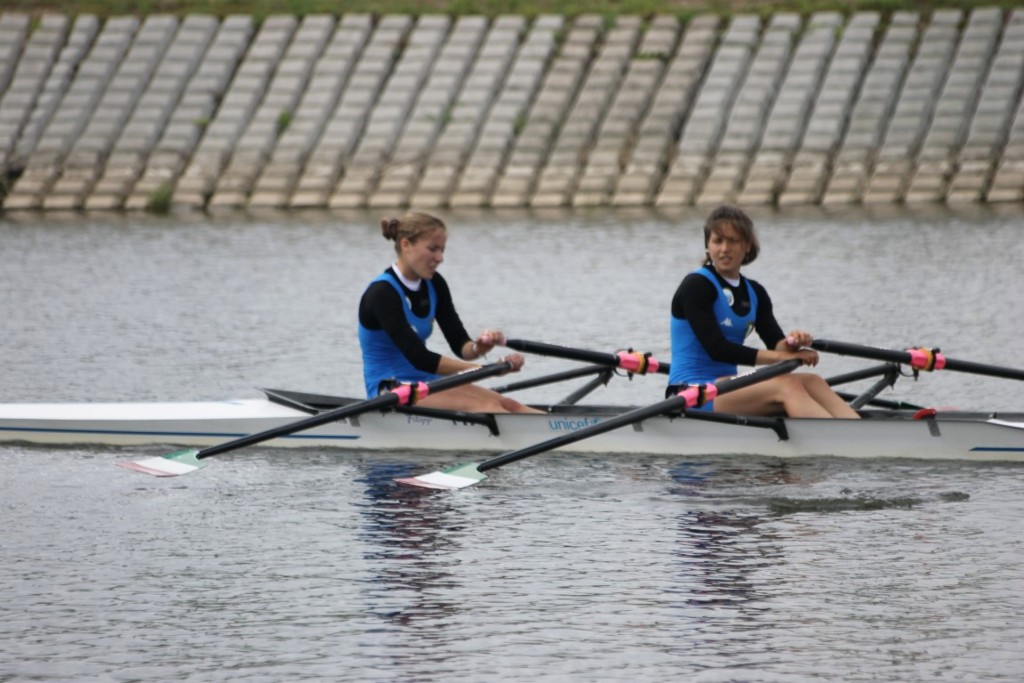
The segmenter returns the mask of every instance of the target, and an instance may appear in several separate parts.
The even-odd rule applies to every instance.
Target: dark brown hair
[[[757,258],[760,250],[760,244],[751,218],[742,210],[736,207],[727,205],[721,205],[713,210],[708,217],[704,226],[704,243],[706,249],[713,234],[721,234],[725,225],[731,225],[748,245],[749,249],[743,260],[742,265],[749,264]],[[712,263],[710,256],[705,254],[704,266]]]
[[[418,212],[410,212],[399,218],[381,219],[381,231],[384,238],[395,242],[395,252],[400,252],[401,248],[400,243],[403,238],[415,243],[418,238],[437,229],[446,230],[446,226],[442,220],[429,214]]]

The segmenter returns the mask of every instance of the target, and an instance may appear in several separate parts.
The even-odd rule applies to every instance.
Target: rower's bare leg
[[[417,402],[418,406],[459,411],[497,413],[528,412],[537,413],[544,412],[525,405],[516,400],[480,386],[469,385],[449,389],[435,394],[431,394]]]
[[[544,413],[545,411],[530,407],[512,398],[499,394],[502,407],[511,413]]]
[[[824,384],[820,377],[807,373],[800,373],[770,379],[724,395],[715,399],[715,411],[751,415],[774,415],[783,414],[793,417],[816,418],[829,418],[834,416],[832,412],[818,401],[809,391],[803,377],[816,378]]]
[[[835,392],[821,376],[810,373],[797,373],[792,376],[801,380],[807,393],[833,417],[851,419],[860,419],[859,414],[841,397]]]

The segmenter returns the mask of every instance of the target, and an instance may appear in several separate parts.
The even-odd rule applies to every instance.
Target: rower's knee
[[[802,398],[808,394],[808,388],[799,375],[785,375],[778,378],[776,386],[780,394],[780,399],[783,403],[789,400]]]
[[[499,400],[499,402],[501,409],[507,412],[522,412],[523,408],[522,404],[517,400],[507,397],[502,396]]]
[[[812,373],[801,373],[799,376],[803,378],[803,380],[806,384],[824,388],[828,387],[827,381],[820,375]]]
[[[529,413],[544,412],[530,407],[513,398],[502,396],[500,399],[500,403],[502,411],[510,413]]]
[[[525,409],[519,402],[514,399],[498,395],[483,397],[475,401],[475,407],[471,409],[476,412],[493,413],[506,413],[521,412]]]
[[[793,391],[803,391],[809,393],[813,393],[823,388],[828,389],[828,384],[821,376],[814,373],[796,373],[780,376],[779,386],[784,386]]]

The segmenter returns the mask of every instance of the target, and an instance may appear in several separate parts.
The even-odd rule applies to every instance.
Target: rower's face
[[[421,234],[415,242],[402,238],[402,260],[405,266],[418,277],[427,280],[431,279],[444,259],[444,254],[447,238],[447,231],[439,228],[427,233]]]
[[[712,231],[709,238],[707,248],[708,253],[716,270],[725,277],[738,277],[742,263],[750,247],[733,225],[727,223]]]

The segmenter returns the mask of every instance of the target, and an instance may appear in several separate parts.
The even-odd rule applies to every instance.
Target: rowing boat
[[[862,421],[764,418],[694,413],[652,417],[632,426],[578,442],[565,450],[592,453],[639,453],[685,456],[711,454],[752,454],[783,457],[820,456],[1024,461],[1024,413],[994,413],[883,408],[861,408]],[[320,412],[358,403],[360,399],[267,389],[263,398],[197,402],[113,403],[42,403],[0,404],[0,441],[58,445],[99,444],[118,446],[166,445],[202,447],[289,424]],[[413,406],[370,412],[264,442],[269,447],[326,447],[370,451],[380,450],[497,452],[517,449],[592,426],[632,408],[628,406],[586,405],[546,405],[544,414],[487,415],[430,409]]]
[[[361,451],[398,450],[408,453],[431,451],[505,452],[451,478],[445,471],[411,479],[415,485],[463,487],[484,478],[483,471],[548,450],[559,449],[590,453],[638,453],[678,456],[752,454],[787,458],[811,456],[1024,462],[1024,412],[974,412],[934,409],[878,398],[881,391],[894,386],[907,364],[916,378],[918,371],[943,369],[1024,380],[1024,370],[947,358],[936,349],[892,350],[824,340],[813,342],[818,350],[885,361],[881,364],[826,380],[833,387],[872,378],[877,381],[858,395],[839,393],[863,419],[820,419],[746,416],[694,410],[718,394],[734,391],[795,370],[801,361],[791,359],[704,386],[685,387],[674,396],[646,407],[577,404],[621,369],[629,374],[668,373],[668,364],[632,351],[610,354],[523,340],[506,340],[510,348],[594,364],[494,389],[502,393],[592,375],[589,381],[557,404],[539,406],[539,413],[486,414],[441,410],[417,405],[417,400],[431,393],[506,373],[511,367],[506,360],[416,385],[399,384],[371,400],[269,389],[258,399],[171,403],[0,404],[0,441],[50,444],[167,445],[199,447],[120,465],[160,476],[173,476],[202,467],[201,459],[251,445],[279,447],[335,447]]]

